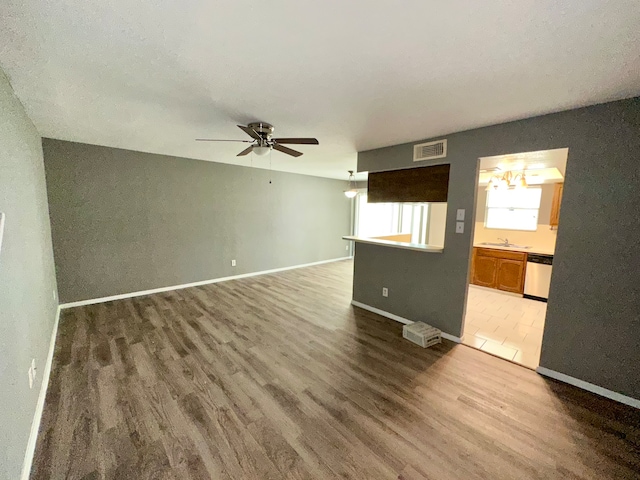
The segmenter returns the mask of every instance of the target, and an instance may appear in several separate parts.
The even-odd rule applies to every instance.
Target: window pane
[[[437,246],[441,246],[444,242],[444,229],[446,222],[446,214],[436,216],[438,225],[432,225],[432,219],[429,213],[429,203],[407,203],[403,204],[397,203],[367,203],[367,194],[361,193],[356,198],[356,218],[355,232],[358,237],[377,237],[401,234],[411,234],[411,243],[427,244],[431,237],[430,231],[434,230],[442,233],[442,239],[438,241]],[[446,203],[443,209],[446,213]]]
[[[358,197],[358,216],[357,235],[365,237],[380,236],[395,234],[397,229],[397,204],[389,203],[367,203],[367,194],[360,194]],[[394,216],[396,220],[394,225]]]
[[[492,189],[488,191],[487,198],[487,207],[512,208],[531,208],[538,209],[540,205],[542,189],[538,187],[539,188],[508,189],[510,190],[496,190]]]
[[[403,234],[407,234],[412,232],[412,219],[414,212],[414,204],[401,204],[402,213],[401,226],[399,233]]]
[[[423,212],[425,207],[421,204],[417,204],[412,206],[413,212],[413,220],[411,230],[412,235],[411,240],[412,243],[423,243],[423,236],[421,236],[421,227],[422,229],[421,221],[423,221]]]
[[[487,228],[518,230],[529,230],[534,231],[537,229],[538,217],[538,209],[526,209],[494,208],[487,208],[486,225]]]

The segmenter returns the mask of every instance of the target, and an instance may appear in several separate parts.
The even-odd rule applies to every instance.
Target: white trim
[[[49,380],[51,371],[56,339],[58,328],[61,309],[61,306],[57,306],[56,316],[51,336],[49,349],[43,373],[42,381],[34,415],[33,417],[31,429],[24,460],[20,480],[28,480],[31,472],[32,464],[35,451],[39,428],[44,408]]]
[[[412,324],[416,322],[405,318],[362,303],[352,299],[351,304],[355,306],[363,309],[377,314],[404,324]],[[462,343],[460,338],[444,332],[441,332],[441,336],[446,339],[452,341],[456,343]]]
[[[328,263],[351,259],[351,256],[332,259],[303,264],[267,270],[219,278],[177,285],[127,293],[104,297],[78,301],[61,304],[60,308],[64,309],[74,307],[95,304],[110,301],[135,297],[181,289],[233,280],[285,271],[295,269],[313,266]]]
[[[535,371],[540,374],[577,387],[624,404],[640,409],[640,400],[612,391],[596,385],[567,375],[544,367],[538,366]]]

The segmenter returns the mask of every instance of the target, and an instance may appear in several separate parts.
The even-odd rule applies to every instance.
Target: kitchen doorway
[[[567,148],[480,158],[473,231],[473,250],[463,329],[462,343],[535,370],[539,362],[553,260],[568,153]]]

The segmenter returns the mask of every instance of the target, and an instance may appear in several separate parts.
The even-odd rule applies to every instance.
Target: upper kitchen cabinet
[[[550,223],[549,223],[551,227],[557,227],[559,223],[559,219],[561,203],[563,191],[563,183],[558,183],[554,185],[554,192],[551,209],[550,219]]]

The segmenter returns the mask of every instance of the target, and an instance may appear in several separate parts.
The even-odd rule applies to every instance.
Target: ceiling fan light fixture
[[[303,153],[283,145],[286,144],[319,145],[317,138],[300,137],[284,138],[272,138],[274,127],[268,123],[262,122],[253,122],[246,126],[242,125],[237,125],[240,129],[252,138],[252,140],[236,140],[214,139],[196,139],[196,141],[227,142],[233,142],[252,143],[247,148],[236,155],[238,157],[245,156],[252,152],[258,156],[265,156],[273,149],[290,156],[295,157],[300,157]]]
[[[352,170],[349,170],[349,181],[348,190],[345,190],[344,193],[347,198],[354,198],[358,193],[354,175]]]
[[[271,148],[270,146],[263,146],[255,145],[252,150],[255,155],[260,156],[264,156],[268,154],[270,152]]]

